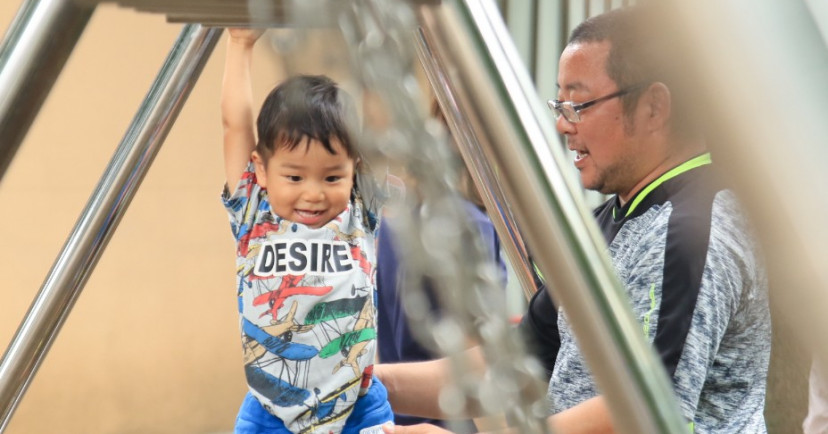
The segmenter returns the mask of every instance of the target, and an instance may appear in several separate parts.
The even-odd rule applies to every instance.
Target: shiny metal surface
[[[76,0],[79,4],[92,5],[100,3],[115,3],[123,7],[132,8],[140,12],[164,14],[169,22],[198,23],[207,26],[219,26],[228,27],[253,25],[271,27],[299,27],[303,26],[320,27],[333,27],[337,26],[335,10],[343,4],[343,0]],[[438,4],[443,0],[405,0],[412,4]]]
[[[221,34],[222,29],[208,29],[198,25],[187,25],[181,33],[101,179],[14,337],[0,364],[0,405],[1,413],[0,432],[5,428],[14,410],[79,295],[165,138]]]
[[[29,0],[22,5],[0,45],[0,180],[5,173],[33,121],[92,15],[95,5],[78,6],[71,0]]]
[[[605,251],[605,245],[581,199],[575,181],[567,177],[561,148],[499,15],[493,1],[457,0],[450,3],[451,7],[420,7],[419,20],[427,39],[435,42],[431,51],[437,52],[448,73],[441,89],[452,93],[442,98],[456,101],[457,109],[446,114],[464,114],[467,119],[454,121],[471,125],[488,162],[493,164],[519,224],[525,235],[534,258],[547,280],[555,300],[564,307],[589,365],[608,401],[614,419],[624,433],[654,433],[685,432],[686,428],[665,373],[650,347],[643,338]]]
[[[138,11],[165,15],[170,22],[197,23],[207,26],[235,26],[258,25],[273,27],[302,25],[319,26],[331,26],[335,24],[331,11],[335,9],[337,0],[210,0],[76,0],[82,4],[92,5],[98,3],[116,3],[122,7],[132,8]],[[303,13],[311,9],[316,12],[310,15]],[[296,17],[302,17],[303,22],[298,21]]]
[[[451,131],[459,144],[460,152],[484,201],[490,217],[503,243],[503,247],[518,279],[521,288],[527,300],[531,298],[538,289],[534,276],[534,271],[524,239],[517,225],[506,194],[501,187],[501,181],[492,164],[487,161],[473,130],[458,106],[452,87],[451,79],[448,75],[449,68],[434,50],[434,43],[423,28],[419,28],[417,35],[418,55],[424,67],[426,74]]]

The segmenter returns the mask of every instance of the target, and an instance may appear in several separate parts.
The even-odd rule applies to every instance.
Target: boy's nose
[[[324,190],[319,187],[312,187],[305,191],[304,195],[304,199],[309,202],[318,202],[323,201],[325,197]]]

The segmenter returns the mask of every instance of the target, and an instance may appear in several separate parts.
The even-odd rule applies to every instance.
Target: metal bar
[[[417,41],[417,51],[427,77],[443,112],[453,136],[456,140],[462,157],[482,198],[497,232],[502,240],[502,245],[527,300],[531,298],[538,289],[534,277],[534,273],[527,248],[508,203],[505,193],[501,187],[502,183],[493,169],[486,161],[478,140],[461,112],[451,87],[451,81],[446,72],[448,68],[443,60],[434,50],[434,43],[425,30],[421,28]]]
[[[95,6],[79,6],[70,0],[29,0],[22,5],[7,32],[0,47],[0,129],[0,180],[5,173],[32,123],[95,9]]]
[[[530,54],[526,64],[533,80],[536,80],[537,76],[534,75],[537,70],[539,59],[538,61],[537,48],[538,42],[537,40],[538,30],[540,26],[540,8],[537,0],[531,2],[531,14],[529,18],[531,30],[529,39],[531,48],[528,51]]]
[[[482,150],[473,130],[465,120],[452,91],[450,80],[445,73],[448,69],[442,59],[433,51],[434,43],[424,29],[419,29],[417,51],[429,81],[450,129],[457,143],[462,157],[482,198],[495,229],[502,240],[501,244],[512,266],[512,268],[527,301],[538,291],[537,282],[528,251],[500,182],[491,165],[487,163]],[[519,396],[518,406],[523,419],[513,421],[519,424],[519,432],[547,432],[545,422],[535,414],[530,410],[545,402],[544,384],[534,384],[534,390],[528,393],[524,390]],[[486,341],[484,345],[495,345],[501,351],[504,347],[497,342]],[[488,359],[488,363],[497,364],[496,360]],[[507,358],[513,358],[515,354],[510,354]]]
[[[559,39],[560,45],[559,49],[562,51],[569,37],[570,30],[572,26],[570,20],[570,0],[562,0],[561,5],[560,12],[560,20],[559,25],[560,30]],[[557,75],[555,78],[557,84]]]
[[[182,31],[114,155],[22,323],[0,364],[0,433],[4,430],[14,410],[81,291],[173,124],[222,32],[219,28],[208,29],[198,25],[186,25]]]
[[[564,307],[583,352],[607,401],[618,428],[627,433],[684,433],[686,428],[665,371],[654,367],[661,366],[652,349],[643,338],[605,251],[605,243],[578,193],[577,184],[565,167],[561,147],[498,13],[493,3],[485,1],[455,0],[447,7],[424,7],[419,9],[422,26],[436,42],[434,49],[449,66],[451,95],[459,109],[446,115],[466,114],[465,119],[452,121],[466,123],[474,129],[487,160],[495,165],[518,222],[529,243],[535,261],[544,273],[553,296]]]

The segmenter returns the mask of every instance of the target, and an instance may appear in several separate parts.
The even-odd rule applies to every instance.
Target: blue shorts
[[[363,429],[380,425],[389,422],[393,422],[394,418],[387,396],[387,391],[383,384],[374,376],[368,393],[357,400],[352,412],[349,416],[343,429],[342,434],[357,434]],[[257,434],[290,433],[282,421],[265,410],[254,396],[249,391],[244,399],[236,419],[234,434]]]

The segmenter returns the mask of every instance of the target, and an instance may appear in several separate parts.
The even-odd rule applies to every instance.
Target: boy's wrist
[[[236,45],[246,48],[253,48],[256,42],[256,40],[251,40],[243,38],[238,38],[230,36],[229,41],[230,43]]]

